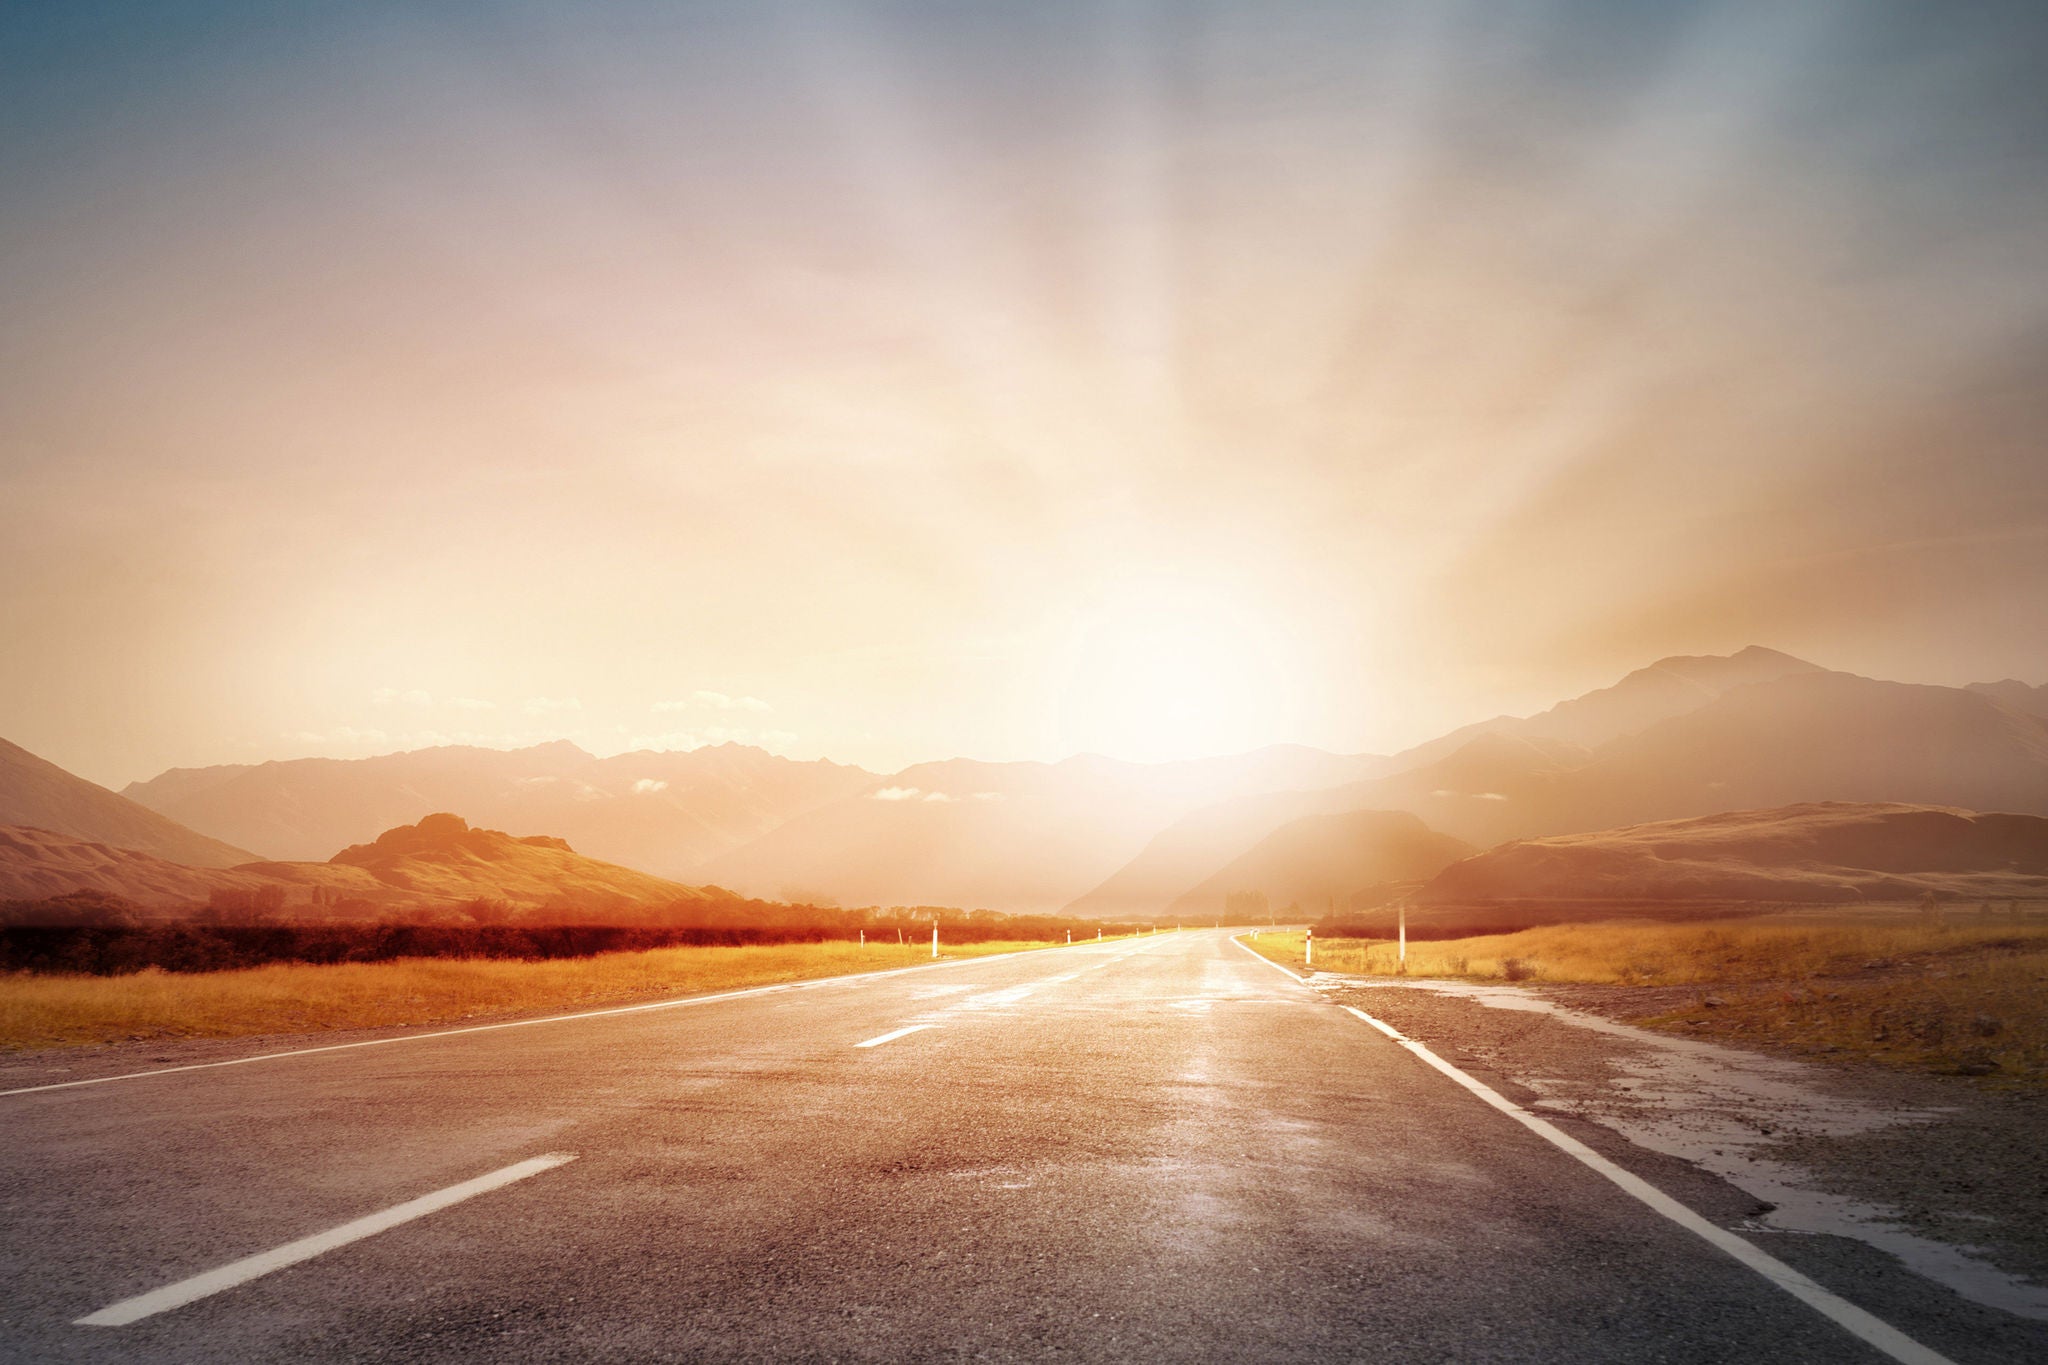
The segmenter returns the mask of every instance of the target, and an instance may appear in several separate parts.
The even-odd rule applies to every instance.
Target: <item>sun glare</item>
[[[1291,727],[1293,704],[1287,637],[1272,621],[1225,596],[1174,584],[1128,592],[1091,614],[1077,633],[1061,711],[1062,739],[1073,749],[1140,761],[1158,761],[1244,750],[1284,738]]]

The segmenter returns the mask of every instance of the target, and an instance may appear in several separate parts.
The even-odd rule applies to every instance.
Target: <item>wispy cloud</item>
[[[626,744],[628,750],[685,751],[728,743],[742,744],[777,753],[795,742],[798,737],[795,733],[781,730],[758,731],[745,728],[713,725],[691,729],[632,734]]]
[[[632,786],[632,791],[637,794],[650,794],[666,790],[669,784],[664,780],[644,778],[635,781]]]
[[[529,715],[549,715],[579,712],[584,708],[579,698],[528,697],[522,704],[522,710]]]
[[[880,788],[869,795],[871,799],[890,802],[916,800],[922,796],[921,789],[914,787],[891,786]]]

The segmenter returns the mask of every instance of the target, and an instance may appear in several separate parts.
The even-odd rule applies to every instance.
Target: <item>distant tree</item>
[[[0,925],[96,928],[113,928],[134,926],[142,920],[137,906],[119,897],[92,891],[76,891],[38,900],[17,900],[0,903]]]

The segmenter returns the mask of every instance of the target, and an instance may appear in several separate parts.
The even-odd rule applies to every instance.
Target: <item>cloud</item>
[[[871,799],[882,801],[902,801],[919,799],[922,794],[920,788],[891,786],[882,788],[870,794]]]
[[[753,696],[732,696],[714,691],[700,690],[681,700],[669,700],[655,703],[652,710],[658,713],[669,713],[695,709],[768,713],[773,709],[768,702]]]
[[[951,802],[954,798],[945,793],[936,791],[925,793],[921,800],[927,802],[935,802],[946,803]]]
[[[637,794],[649,794],[666,790],[669,784],[664,780],[643,778],[635,781],[632,786],[632,791]]]
[[[798,737],[795,733],[781,730],[755,731],[743,728],[713,725],[689,730],[681,730],[631,735],[627,742],[626,750],[688,751],[719,744],[734,743],[756,747],[772,752],[778,751],[795,742]]]
[[[522,704],[523,711],[530,715],[544,715],[564,713],[579,712],[583,709],[580,699],[573,697],[569,698],[529,697]]]
[[[1483,792],[1476,794],[1475,799],[1490,801],[1506,801],[1509,799],[1506,795],[1495,792]]]

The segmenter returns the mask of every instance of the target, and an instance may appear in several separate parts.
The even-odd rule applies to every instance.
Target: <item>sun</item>
[[[1069,749],[1140,761],[1159,761],[1239,751],[1278,741],[1294,729],[1291,645],[1281,622],[1222,591],[1181,581],[1128,587],[1088,612],[1078,623],[1060,711],[1061,738]]]

